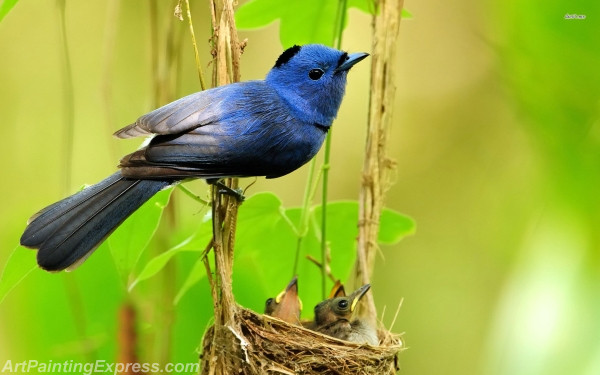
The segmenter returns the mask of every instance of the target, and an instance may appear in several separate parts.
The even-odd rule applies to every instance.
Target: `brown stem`
[[[119,374],[126,375],[143,374],[142,372],[134,371],[134,368],[127,366],[127,364],[136,364],[140,362],[137,353],[136,312],[133,305],[127,302],[126,302],[121,307],[119,311],[118,350],[118,354],[117,363],[126,365],[126,367],[125,371],[118,372]]]
[[[397,38],[403,4],[403,0],[380,0],[377,5],[379,10],[373,17],[373,35],[369,115],[366,146],[359,199],[359,216],[358,261],[357,279],[362,285],[370,282],[378,248],[377,241],[380,217],[384,204],[385,193],[389,186],[389,172],[392,164],[387,156],[387,141],[392,122],[392,112],[395,94],[394,75],[394,68],[397,64],[396,53]],[[365,317],[373,324],[376,324],[377,314],[372,294],[368,293],[360,312]]]
[[[231,333],[239,337],[240,330],[236,320],[237,307],[232,289],[233,256],[238,207],[239,203],[235,198],[220,194],[217,187],[213,187],[212,200],[213,238],[212,244],[215,260],[214,278],[209,278],[213,294],[214,312],[215,319],[214,326],[206,333],[205,342],[210,342],[209,353],[204,353],[203,358],[202,374],[226,374],[230,372],[237,348],[237,343],[229,337]],[[234,18],[234,0],[211,0],[211,15],[213,23],[213,55],[215,59],[213,63],[213,86],[225,85],[230,83],[239,81],[240,77],[239,67],[241,48],[237,35]],[[238,186],[238,179],[226,179],[225,184],[235,190]],[[205,260],[205,266],[210,273],[210,267]]]
[[[154,0],[150,1],[150,27],[151,49],[153,96],[154,108],[172,101],[176,98],[176,88],[179,72],[176,68],[179,60],[179,53],[174,49],[178,42],[176,29],[179,21],[170,15],[170,7],[166,7],[160,2]],[[175,276],[177,272],[177,265],[173,262],[168,262],[152,286],[153,308],[148,312],[155,323],[156,328],[149,337],[144,339],[145,343],[152,343],[152,357],[159,363],[165,364],[169,362],[172,353],[172,328],[175,318],[175,311],[172,302],[176,293]],[[165,209],[163,219],[155,237],[157,245],[151,249],[156,253],[160,253],[170,246],[170,239],[176,225],[177,214],[176,195],[172,195],[169,204]]]
[[[310,255],[306,255],[306,258],[317,266],[321,271],[325,273],[330,280],[335,283],[338,279],[334,277],[334,276],[331,271],[331,267],[330,267],[328,262],[324,265],[316,259],[311,255],[309,254]]]

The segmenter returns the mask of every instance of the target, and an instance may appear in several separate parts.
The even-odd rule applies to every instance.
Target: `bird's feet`
[[[240,204],[245,200],[245,196],[243,194],[243,190],[239,188],[233,189],[224,184],[221,179],[206,179],[207,183],[216,186],[219,194],[226,194],[235,198]]]

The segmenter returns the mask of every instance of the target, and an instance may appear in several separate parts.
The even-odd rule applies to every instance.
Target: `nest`
[[[235,312],[236,327],[226,326],[211,326],[205,335],[201,357],[202,365],[202,374],[355,374],[365,375],[376,374],[395,374],[398,369],[398,353],[404,348],[400,337],[382,329],[378,331],[381,346],[375,347],[351,343],[340,340],[245,309],[239,307]]]

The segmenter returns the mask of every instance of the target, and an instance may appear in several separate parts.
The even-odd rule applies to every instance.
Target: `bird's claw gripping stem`
[[[239,188],[233,189],[223,183],[222,180],[214,179],[207,179],[207,183],[211,184],[217,187],[219,194],[226,194],[233,197],[240,203],[244,201],[245,197],[243,194],[243,190]]]

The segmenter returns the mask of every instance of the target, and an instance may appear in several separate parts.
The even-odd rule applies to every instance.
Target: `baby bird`
[[[302,308],[302,304],[298,296],[297,275],[290,282],[284,291],[283,291],[275,298],[270,298],[266,300],[264,313],[282,320],[291,324],[300,325],[300,313]]]
[[[357,304],[362,297],[370,288],[370,284],[366,284],[348,296],[337,297],[328,299],[318,304],[315,308],[315,321],[307,327],[318,332],[343,340],[359,343],[365,343],[376,347],[379,343],[376,330],[363,320],[359,318],[352,318]]]

